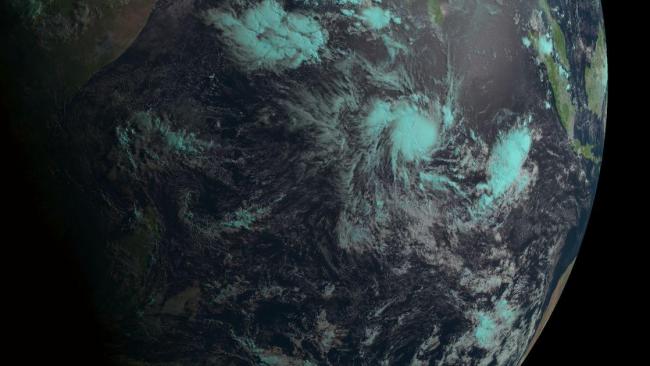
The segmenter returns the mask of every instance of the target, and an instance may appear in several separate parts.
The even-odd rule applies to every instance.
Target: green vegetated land
[[[574,134],[575,121],[578,109],[572,96],[573,86],[571,82],[572,69],[566,37],[559,23],[554,16],[547,0],[540,0],[540,6],[547,28],[530,35],[532,39],[526,38],[523,43],[535,46],[538,52],[541,61],[546,69],[556,109],[560,120],[567,134],[574,152],[583,158],[592,161],[599,161],[593,152],[594,145],[585,143],[577,140]],[[585,72],[585,81],[588,98],[588,109],[602,118],[606,96],[607,86],[607,61],[604,30],[601,26],[598,38],[590,63]]]
[[[608,81],[608,64],[606,46],[606,38],[604,28],[601,26],[595,48],[592,54],[590,62],[585,71],[585,83],[588,100],[588,109],[600,117],[602,117],[606,102],[606,98]]]

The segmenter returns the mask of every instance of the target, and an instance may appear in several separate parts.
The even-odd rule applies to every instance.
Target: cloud
[[[209,9],[205,14],[206,23],[222,31],[221,38],[228,48],[232,58],[243,68],[249,71],[261,69],[266,70],[280,71],[297,68],[303,64],[320,62],[319,51],[327,44],[328,34],[316,20],[301,13],[287,12],[274,0],[265,0],[255,6],[238,14],[230,8]]]

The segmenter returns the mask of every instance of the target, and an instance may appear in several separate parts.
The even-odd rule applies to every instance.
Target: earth
[[[545,325],[577,256],[596,190],[605,135],[607,98],[607,54],[600,1],[406,0],[163,0],[79,1],[12,0],[5,6],[15,19],[3,45],[16,51],[2,59],[3,87],[12,89],[17,122],[14,128],[32,154],[53,218],[73,234],[82,267],[93,290],[96,313],[111,336],[107,354],[116,365],[520,365]]]

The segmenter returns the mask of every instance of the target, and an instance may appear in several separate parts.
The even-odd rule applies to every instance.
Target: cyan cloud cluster
[[[250,71],[260,69],[279,71],[287,69],[294,69],[305,63],[315,63],[320,61],[319,51],[327,45],[328,33],[316,20],[303,14],[292,12],[287,13],[276,0],[264,0],[255,6],[246,10],[239,14],[229,7],[208,10],[205,14],[206,22],[222,31],[221,38],[228,48],[232,57],[243,68]]]
[[[432,121],[416,106],[405,101],[390,103],[382,101],[375,101],[366,120],[366,124],[372,140],[378,140],[380,135],[385,128],[390,128],[391,156],[391,164],[394,173],[397,168],[397,162],[400,157],[405,161],[410,161],[428,160],[431,151],[436,145],[439,133],[437,124]]]

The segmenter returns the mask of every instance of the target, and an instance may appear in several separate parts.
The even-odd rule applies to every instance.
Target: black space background
[[[638,229],[647,230],[639,221],[645,221],[643,210],[634,210],[634,206],[643,206],[643,169],[647,169],[646,154],[639,152],[644,146],[634,139],[648,121],[648,113],[636,113],[650,106],[642,100],[648,89],[635,88],[645,68],[635,64],[642,60],[641,50],[645,48],[648,23],[639,23],[633,15],[644,12],[636,5],[643,3],[606,0],[604,4],[608,43],[610,77],[608,118],[606,143],[599,188],[588,228],[572,275],[552,317],[525,365],[602,365],[648,364],[648,350],[637,344],[642,338],[634,333],[634,328],[641,328],[646,316],[640,310],[649,306],[643,298],[649,286],[635,283],[646,266],[640,265],[640,261],[649,261],[640,251],[650,241],[645,237],[632,234]],[[6,216],[0,223],[7,226],[0,237],[0,267],[3,283],[0,289],[0,308],[9,307],[1,313],[0,329],[9,342],[3,342],[3,349],[16,355],[19,361],[3,364],[40,365],[104,365],[101,344],[104,336],[99,330],[87,297],[88,289],[77,267],[70,244],[42,214],[42,202],[34,193],[33,177],[30,173],[30,164],[4,120],[1,124],[0,146],[2,159],[0,167],[0,207]],[[0,119],[7,114],[0,110]]]

